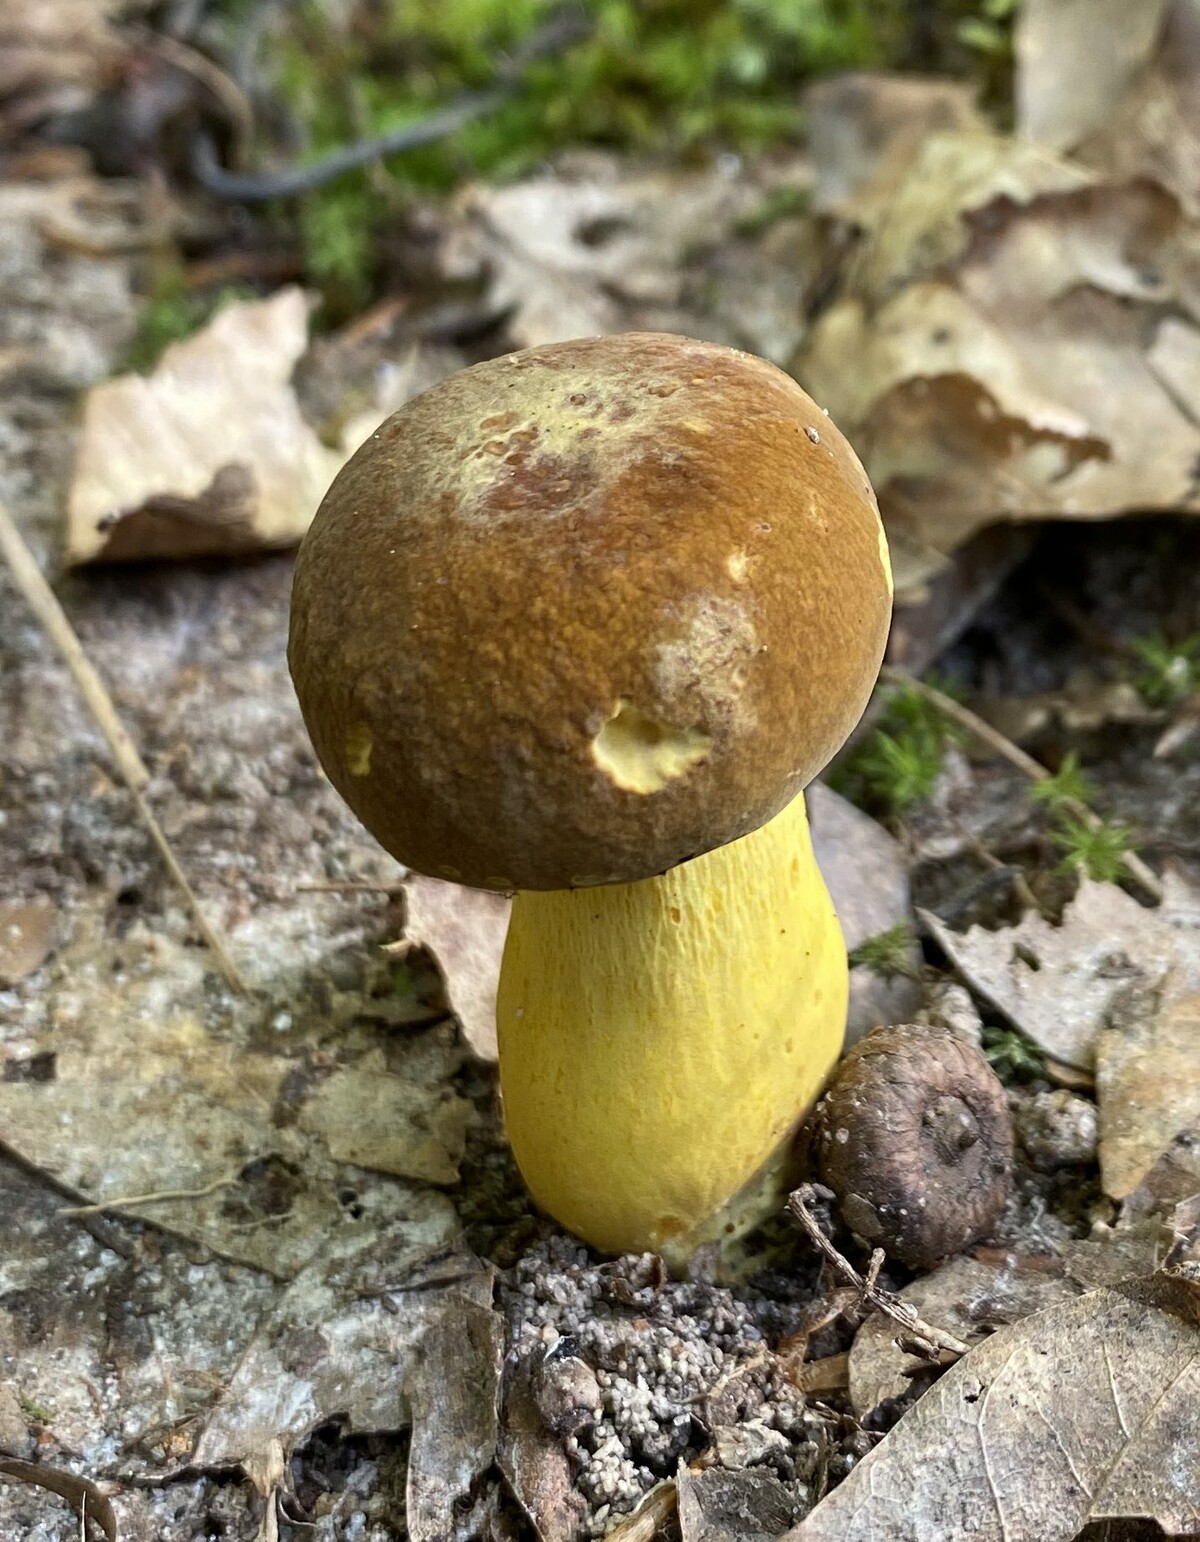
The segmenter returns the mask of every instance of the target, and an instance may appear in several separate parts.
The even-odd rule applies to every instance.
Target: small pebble
[[[1097,1108],[1091,1101],[1065,1089],[1041,1092],[1017,1101],[1013,1109],[1016,1134],[1031,1162],[1039,1171],[1050,1172],[1066,1167],[1087,1165],[1096,1160],[1098,1145]]]

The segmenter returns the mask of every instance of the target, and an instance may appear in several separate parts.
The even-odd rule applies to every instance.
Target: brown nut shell
[[[845,1223],[866,1241],[911,1266],[929,1266],[989,1235],[1004,1207],[1011,1182],[1013,1135],[1006,1091],[981,1053],[949,1030],[909,1025],[876,1028],[849,1051],[814,1113],[813,1156],[822,1182],[836,1194]]]
[[[487,361],[446,379],[396,412],[338,475],[306,536],[296,565],[289,660],[308,731],[330,779],[364,824],[399,860],[420,871],[485,888],[551,889],[648,877],[757,828],[788,803],[839,748],[864,708],[882,656],[891,609],[890,571],[876,504],[861,466],[842,436],[787,374],[745,353],[669,335],[633,334],[550,345]]]

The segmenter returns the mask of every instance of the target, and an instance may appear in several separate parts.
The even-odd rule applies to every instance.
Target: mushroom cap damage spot
[[[642,795],[655,793],[685,773],[706,756],[711,744],[711,736],[699,727],[675,727],[661,722],[637,709],[631,702],[621,700],[614,713],[592,740],[592,755],[595,763],[618,789]]]
[[[361,722],[352,724],[346,735],[345,752],[345,761],[347,769],[353,777],[366,777],[370,772],[371,758],[373,747],[373,737],[369,726]]]

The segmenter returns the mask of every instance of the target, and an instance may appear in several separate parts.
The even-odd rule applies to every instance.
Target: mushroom
[[[890,620],[891,578],[883,529],[865,472],[841,434],[787,374],[746,353],[670,335],[632,334],[552,344],[490,360],[457,373],[406,404],[360,449],[335,480],[301,546],[294,583],[289,661],[308,731],[328,777],[366,827],[409,868],[464,884],[516,892],[498,994],[500,1077],[507,1131],[520,1169],[536,1201],[567,1228],[605,1252],[655,1250],[678,1264],[702,1241],[734,1235],[778,1201],[793,1134],[837,1058],[844,1030],[847,966],[837,920],[811,851],[802,792],[857,723],[875,680]]]
[[[821,1181],[836,1195],[844,1221],[858,1235],[908,1265],[928,1267],[988,1236],[1002,1213],[1009,1195],[1013,1158],[1013,1131],[1006,1090],[980,1050],[950,1030],[918,1025],[893,1025],[876,1028],[847,1053],[814,1111],[811,1147]]]

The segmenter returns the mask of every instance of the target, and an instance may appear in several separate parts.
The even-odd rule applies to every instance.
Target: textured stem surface
[[[497,1003],[501,1080],[509,1138],[521,1170],[537,1202],[567,1228],[606,1252],[657,1250],[678,1262],[701,1241],[743,1230],[777,1201],[772,1180],[791,1134],[816,1097],[840,1050],[846,1021],[847,967],[840,927],[812,852],[803,799],[799,797],[759,831],[657,877],[632,884],[516,895]]]

